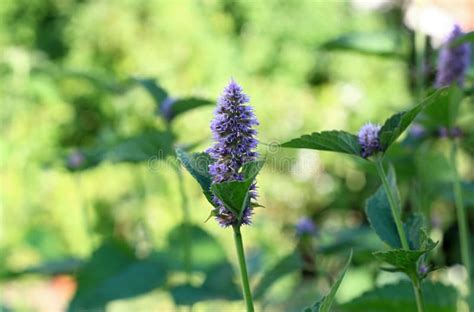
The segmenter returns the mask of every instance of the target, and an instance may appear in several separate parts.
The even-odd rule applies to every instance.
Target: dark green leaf
[[[419,213],[412,213],[408,218],[404,225],[404,229],[409,243],[410,249],[415,250],[420,249],[423,242],[423,237],[422,232],[424,225],[424,216]]]
[[[170,119],[172,119],[178,116],[179,115],[199,107],[210,105],[214,104],[214,101],[209,100],[200,98],[190,97],[191,98],[186,98],[178,99],[174,102],[172,106],[171,105]]]
[[[258,173],[263,166],[264,161],[256,161],[245,164],[242,170],[243,176],[243,181],[232,181],[214,184],[211,187],[211,191],[221,200],[225,207],[231,211],[236,215],[239,216],[239,221],[249,202],[249,198],[248,194],[250,186],[252,185]]]
[[[334,284],[332,286],[329,293],[325,296],[319,301],[314,304],[311,308],[306,308],[305,311],[318,312],[330,312],[331,307],[333,303],[336,293],[338,289],[351,262],[352,256],[352,249],[349,256],[349,257],[343,269],[340,273]]]
[[[365,209],[369,222],[374,230],[380,238],[383,241],[393,248],[401,248],[401,243],[392,213],[386,192],[382,184],[373,196],[372,196],[367,200],[366,209]],[[388,179],[391,187],[394,193],[398,195],[398,190],[396,184],[396,176],[393,167],[389,167]]]
[[[474,41],[474,31],[471,31],[460,36],[451,42],[450,45],[452,47],[456,47],[462,44],[467,43],[473,43]]]
[[[433,103],[427,106],[425,110],[425,115],[422,121],[425,125],[432,127],[438,127],[440,126],[451,127],[455,124],[457,117],[459,109],[460,104],[463,98],[463,92],[461,88],[455,84],[450,87],[443,89]]]
[[[182,149],[176,149],[176,153],[177,157],[182,164],[193,177],[194,177],[201,187],[204,194],[209,202],[214,205],[212,198],[211,187],[212,182],[212,178],[209,172],[209,166],[212,162],[211,157],[206,153],[194,153],[190,154],[186,152]]]
[[[360,156],[361,149],[356,136],[343,131],[325,131],[318,133],[313,133],[309,135],[304,135],[299,138],[294,139],[284,143],[280,146],[290,148],[298,148],[313,149],[325,151],[331,151],[350,154]]]
[[[145,259],[136,259],[131,249],[122,243],[117,241],[107,241],[95,251],[90,259],[79,272],[77,277],[78,287],[74,297],[70,304],[69,311],[75,311],[83,309],[103,309],[107,303],[113,300],[132,297],[146,293],[158,287],[163,286],[166,280],[166,270],[164,262],[160,256],[155,254]]]
[[[400,48],[400,41],[391,33],[382,32],[378,33],[356,33],[346,34],[336,39],[324,43],[320,48],[326,50],[335,51],[339,50],[344,51],[354,52],[366,55],[372,55],[384,57],[389,57],[402,58],[404,55]]]
[[[443,89],[439,89],[420,103],[411,109],[391,116],[390,118],[386,120],[379,133],[380,141],[383,151],[386,151],[406,129],[412,122],[415,118],[426,106],[431,104],[436,101],[440,94],[446,90]]]
[[[387,285],[366,292],[353,300],[338,307],[340,311],[355,312],[417,312],[415,297],[412,286],[409,281],[401,281],[400,283]],[[426,282],[422,284],[422,289],[424,297],[425,311],[434,312],[457,312],[457,307],[458,293],[454,287],[438,283]]]
[[[167,98],[168,94],[156,81],[154,78],[141,78],[136,77],[132,78],[132,80],[142,87],[151,95],[155,102],[158,107],[159,107],[162,102]]]
[[[284,276],[288,274],[296,271],[302,267],[302,262],[298,253],[297,252],[293,252],[288,255],[282,258],[278,261],[268,270],[263,274],[263,276],[255,288],[253,295],[255,299],[262,297],[271,286],[278,280]]]

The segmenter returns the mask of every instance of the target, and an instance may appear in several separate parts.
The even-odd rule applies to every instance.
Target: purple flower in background
[[[244,105],[249,102],[249,97],[243,93],[242,87],[233,80],[231,80],[218,101],[216,109],[214,113],[215,116],[211,123],[211,128],[215,144],[207,151],[215,162],[209,166],[209,173],[212,175],[213,183],[220,183],[226,181],[243,180],[240,170],[244,164],[256,160],[258,154],[253,150],[257,147],[256,130],[252,127],[259,124],[253,112],[252,106]],[[231,211],[227,210],[218,198],[214,197],[214,201],[217,207],[215,212],[217,221],[224,227],[234,225],[238,222],[237,217]],[[244,211],[242,219],[242,224],[251,224],[252,207],[248,206]],[[250,199],[256,199],[257,195],[255,183],[250,187]]]
[[[296,225],[296,233],[298,236],[309,235],[314,235],[316,232],[316,227],[314,223],[311,219],[306,217],[301,217],[298,221]]]
[[[76,150],[75,150],[68,156],[67,161],[67,166],[72,169],[76,169],[80,167],[84,164],[85,160],[85,158],[83,154],[80,151]]]
[[[426,129],[421,125],[417,123],[413,123],[409,131],[409,135],[412,137],[416,138],[420,138],[424,137],[426,133]]]
[[[469,65],[470,57],[470,48],[469,43],[462,44],[456,47],[450,47],[450,45],[454,40],[463,35],[463,33],[458,25],[455,25],[450,35],[446,41],[440,53],[438,61],[438,69],[435,86],[438,87],[448,86],[455,82],[462,86],[464,82],[464,75]]]
[[[178,99],[169,96],[165,98],[165,99],[161,104],[159,110],[162,115],[167,122],[170,122],[173,116],[172,113],[172,107],[177,100]]]
[[[379,138],[379,133],[381,126],[370,123],[366,123],[359,131],[358,136],[358,141],[361,147],[361,156],[365,158],[369,157],[375,153],[381,150]]]

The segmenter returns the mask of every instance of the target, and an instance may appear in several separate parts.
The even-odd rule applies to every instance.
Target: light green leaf
[[[360,156],[361,149],[356,136],[343,131],[337,131],[325,131],[318,133],[313,133],[309,135],[304,135],[299,138],[294,139],[284,143],[280,146],[290,148],[297,148],[312,149],[326,151],[331,151],[343,153]]]
[[[450,45],[453,48],[465,43],[473,43],[474,41],[474,31],[471,31],[460,36],[451,42]]]
[[[415,297],[412,286],[409,281],[401,281],[400,283],[387,285],[369,291],[347,303],[343,304],[338,307],[339,311],[348,312],[417,312]],[[425,311],[434,312],[457,312],[457,307],[458,293],[454,287],[445,285],[440,283],[426,282],[421,284],[424,297]]]
[[[212,199],[211,186],[212,182],[212,178],[209,172],[209,166],[212,162],[211,157],[206,153],[195,153],[189,154],[181,148],[176,149],[176,154],[178,159],[187,170],[194,178],[199,184],[204,194],[211,205],[215,205]]]
[[[213,184],[211,188],[212,193],[220,199],[226,208],[238,216],[240,220],[245,209],[249,203],[249,198],[248,194],[250,186],[252,185],[258,173],[263,166],[264,161],[257,161],[253,162],[249,162],[242,167],[243,181],[232,181]]]
[[[330,310],[334,300],[334,298],[338,289],[351,262],[352,256],[352,249],[346,263],[343,269],[340,273],[334,284],[332,286],[329,293],[311,307],[305,308],[304,312],[330,312]]]
[[[131,79],[140,86],[144,88],[152,97],[154,100],[158,108],[162,102],[168,97],[168,94],[165,89],[162,88],[156,81],[156,79],[152,78],[145,78],[135,77]]]

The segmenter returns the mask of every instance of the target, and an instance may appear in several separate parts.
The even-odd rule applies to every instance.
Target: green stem
[[[412,280],[413,287],[415,294],[416,301],[417,307],[418,312],[424,312],[423,296],[422,293],[420,281],[418,277],[417,276],[413,276],[411,280]]]
[[[457,219],[459,230],[460,240],[461,254],[462,262],[465,267],[467,272],[468,292],[470,295],[470,290],[472,286],[471,281],[471,265],[470,258],[468,226],[466,213],[463,202],[461,184],[460,178],[457,170],[456,161],[457,148],[455,142],[453,142],[452,145],[450,158],[451,162],[453,178],[453,185],[454,201],[456,208]]]
[[[396,225],[399,236],[403,249],[408,250],[410,249],[403,227],[400,214],[400,210],[401,210],[398,206],[386,175],[383,167],[382,160],[380,159],[375,161],[376,166],[377,170],[386,192],[387,196],[391,209],[392,215]]]
[[[191,230],[190,215],[188,203],[188,198],[185,191],[183,176],[181,170],[178,164],[175,168],[178,177],[179,191],[181,198],[181,203],[183,215],[183,228],[182,235],[184,246],[183,254],[185,270],[189,280],[192,268],[192,260],[191,237]]]
[[[241,276],[242,283],[242,287],[247,308],[247,312],[253,312],[254,310],[251,292],[249,283],[247,270],[244,251],[241,232],[240,231],[240,225],[233,225],[234,233],[234,239],[237,253],[238,257]]]

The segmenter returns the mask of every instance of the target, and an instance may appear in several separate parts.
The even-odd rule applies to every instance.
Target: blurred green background
[[[19,272],[30,267],[71,258],[76,260],[66,263],[66,274],[50,276],[27,274],[2,282],[2,305],[16,311],[62,311],[73,295],[76,283],[68,267],[90,258],[94,250],[110,237],[125,244],[139,258],[155,250],[170,255],[169,232],[183,221],[179,185],[170,154],[165,161],[140,163],[105,161],[87,170],[71,171],[65,165],[65,158],[79,149],[108,148],[123,139],[158,129],[163,132],[168,124],[156,114],[156,103],[144,87],[129,84],[130,79],[153,78],[174,97],[197,97],[215,100],[232,76],[239,82],[250,97],[260,123],[259,128],[260,152],[269,158],[258,180],[261,203],[267,208],[257,209],[253,226],[243,228],[250,273],[255,280],[278,259],[293,252],[297,241],[293,226],[300,217],[310,216],[319,228],[318,246],[330,246],[317,257],[321,273],[307,284],[302,284],[298,272],[289,274],[272,286],[260,303],[269,311],[289,311],[309,304],[328,289],[330,278],[340,267],[349,248],[344,243],[344,239],[361,241],[347,243],[359,251],[337,297],[343,303],[393,276],[379,272],[369,252],[381,244],[367,229],[363,212],[364,202],[379,184],[374,174],[365,175],[365,165],[345,157],[311,151],[286,151],[269,148],[269,144],[281,142],[304,133],[326,129],[343,129],[354,133],[366,121],[380,122],[396,111],[411,105],[414,96],[410,83],[410,32],[402,23],[402,10],[396,5],[365,9],[344,1],[232,1],[228,0],[162,1],[134,0],[97,1],[79,0],[3,0],[0,6],[0,52],[1,150],[0,265],[3,272]],[[237,273],[231,231],[220,228],[214,220],[204,223],[211,208],[188,173],[183,173],[192,222],[217,241]],[[209,126],[214,105],[207,105],[181,115],[170,125],[180,144],[198,144],[194,150],[204,150],[211,144]],[[168,289],[159,288],[108,303],[107,311],[172,311],[186,308],[177,307]],[[370,53],[348,52],[321,46],[344,34],[357,32],[385,34],[366,41]],[[219,300],[196,303],[195,311],[213,311],[225,305],[225,311],[240,311],[243,302]],[[452,220],[450,204],[442,200],[435,203],[447,228]],[[472,165],[464,159],[462,173],[472,178]],[[102,266],[113,265],[115,258],[111,256]],[[194,254],[207,252],[198,248]],[[449,274],[440,273],[440,280]],[[340,238],[342,244],[332,244]]]

